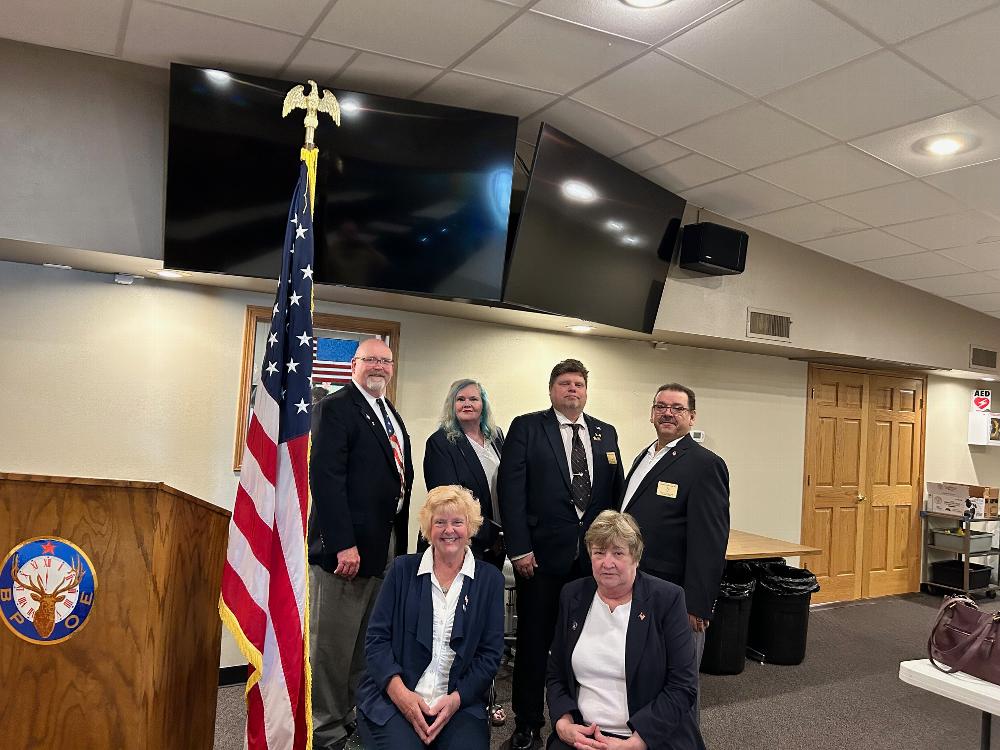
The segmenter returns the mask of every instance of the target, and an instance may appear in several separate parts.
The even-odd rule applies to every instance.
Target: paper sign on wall
[[[973,391],[971,410],[978,412],[987,412],[991,411],[991,390],[978,389]]]

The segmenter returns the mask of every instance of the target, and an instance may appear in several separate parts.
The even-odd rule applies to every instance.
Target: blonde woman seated
[[[422,535],[431,543],[425,552],[396,558],[388,572],[370,616],[365,645],[367,672],[359,687],[357,697],[359,731],[366,750],[392,750],[423,747],[488,750],[489,734],[486,715],[487,695],[503,652],[503,575],[495,566],[474,558],[468,546],[483,521],[479,504],[465,488],[453,485],[438,487],[429,492],[419,518]]]
[[[644,749],[705,750],[695,716],[697,693],[697,666],[683,590],[674,584],[637,572],[644,545],[638,526],[630,515],[608,510],[599,514],[585,535],[593,576],[568,583],[561,592],[559,617],[547,667],[547,704],[555,732],[549,737],[548,748],[593,748],[597,750]]]

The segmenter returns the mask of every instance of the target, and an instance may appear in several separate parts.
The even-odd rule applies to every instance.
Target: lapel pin
[[[468,595],[465,595],[464,600],[465,607],[467,607],[469,603],[469,599]]]
[[[675,450],[672,451],[672,456],[676,456],[677,455],[677,451]]]
[[[640,622],[644,620],[646,616],[644,612],[640,612],[639,615]]]
[[[571,626],[574,631],[577,629],[578,625],[579,624],[575,621],[574,621]]]

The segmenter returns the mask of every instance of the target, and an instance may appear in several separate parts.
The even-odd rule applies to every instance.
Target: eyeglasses
[[[390,358],[386,358],[369,356],[367,357],[355,357],[354,359],[362,362],[368,365],[374,365],[378,364],[384,366],[389,366],[393,365],[393,360]]]
[[[685,412],[689,412],[692,410],[687,407],[679,405],[670,405],[659,403],[654,403],[652,406],[653,411],[657,413],[662,413],[667,411],[676,416],[683,414]]]

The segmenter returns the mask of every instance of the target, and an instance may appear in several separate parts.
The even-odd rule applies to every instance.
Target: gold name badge
[[[607,453],[607,459],[608,463],[613,465],[617,465],[617,455],[612,451]]]
[[[657,484],[657,495],[668,498],[677,498],[678,484],[659,481]]]

